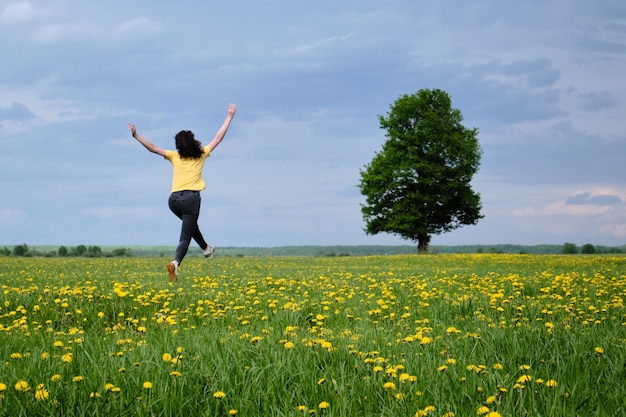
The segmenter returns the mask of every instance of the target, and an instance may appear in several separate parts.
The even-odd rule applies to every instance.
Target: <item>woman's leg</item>
[[[196,241],[199,246],[204,250],[208,246],[203,237],[198,227],[197,222],[199,216],[201,199],[199,192],[190,192],[185,191],[174,193],[170,196],[169,203],[170,208],[173,213],[182,220],[181,230],[178,247],[177,247],[174,259],[180,264],[184,258],[187,252],[192,238]]]

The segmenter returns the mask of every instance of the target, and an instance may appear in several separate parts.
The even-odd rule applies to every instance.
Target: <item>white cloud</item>
[[[626,213],[626,199],[617,192],[608,187],[600,187],[587,191],[577,191],[566,198],[562,200],[551,202],[542,208],[537,209],[529,206],[520,209],[514,210],[513,214],[517,216],[557,216],[561,215],[574,216],[594,216],[608,214],[615,212]]]
[[[294,52],[298,53],[302,53],[312,49],[318,48],[325,45],[336,42],[341,41],[348,39],[352,37],[353,33],[349,33],[339,36],[334,36],[328,37],[312,43],[306,44],[302,44],[294,48]]]
[[[12,3],[5,7],[0,13],[0,24],[15,24],[20,23],[31,20],[35,15],[35,10],[32,5],[30,1],[21,1]]]
[[[113,31],[113,34],[117,37],[124,37],[134,35],[150,35],[158,33],[163,30],[163,26],[158,22],[154,21],[147,17],[142,16],[125,21],[117,26]]]

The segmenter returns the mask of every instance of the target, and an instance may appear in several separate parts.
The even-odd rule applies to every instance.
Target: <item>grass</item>
[[[171,416],[188,415],[293,416],[315,415],[336,416],[620,416],[625,414],[626,344],[626,257],[612,256],[482,255],[374,256],[331,258],[216,258],[208,262],[191,258],[182,265],[180,283],[168,284],[162,258],[87,259],[33,258],[0,258],[1,299],[0,310],[0,416],[66,415],[83,416]]]

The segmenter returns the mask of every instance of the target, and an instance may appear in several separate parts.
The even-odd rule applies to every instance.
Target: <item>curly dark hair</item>
[[[188,158],[197,159],[201,157],[203,153],[203,148],[200,141],[196,140],[194,135],[192,131],[187,130],[183,130],[176,134],[175,139],[175,144],[181,158]]]

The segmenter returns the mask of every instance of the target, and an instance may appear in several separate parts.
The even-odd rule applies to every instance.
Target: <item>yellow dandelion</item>
[[[284,348],[287,349],[292,349],[294,346],[293,342],[289,341],[284,343]]]
[[[218,391],[213,394],[213,397],[220,400],[226,397],[226,395],[225,393],[221,391]]]
[[[73,359],[73,354],[71,353],[65,353],[61,358],[61,360],[65,363],[71,363]]]
[[[150,381],[145,381],[143,384],[143,388],[146,389],[150,389],[154,386],[153,385]]]
[[[384,384],[383,387],[386,391],[395,391],[396,389],[396,385],[392,382],[388,382]]]
[[[494,411],[487,413],[487,417],[502,417],[502,416],[499,412],[495,411]]]
[[[110,391],[114,393],[119,393],[121,390],[121,388],[117,387],[112,387]]]
[[[521,384],[522,383],[531,382],[532,380],[532,376],[528,375],[523,375],[519,377],[516,382]]]
[[[2,392],[6,391],[7,387],[6,384],[5,384],[1,382],[0,383],[0,392]]]
[[[594,349],[596,354],[599,355],[605,354],[604,353],[604,349],[601,347],[595,347],[595,349]]]
[[[498,370],[502,370],[504,368],[502,364],[498,363],[497,363],[493,365],[493,369]]]
[[[308,408],[304,405],[300,405],[297,407],[298,411],[306,411],[307,409]]]
[[[490,412],[490,409],[486,406],[480,406],[477,410],[477,414],[482,415],[486,414]]]
[[[496,396],[492,395],[493,396],[489,396],[486,400],[486,403],[491,404],[495,403],[496,401]]]
[[[22,354],[20,353],[11,353],[10,357],[13,359],[22,359]]]
[[[405,383],[408,379],[409,381],[411,377],[408,373],[402,373],[399,378],[399,379],[401,383]]]
[[[170,362],[172,359],[172,355],[169,353],[164,353],[162,356],[162,360],[165,362]]]
[[[75,382],[82,382],[84,378],[83,377],[79,375],[80,376],[76,376],[72,378],[72,381]]]
[[[436,369],[440,372],[445,372],[448,368],[449,367],[444,365],[439,367]]]
[[[553,379],[551,379],[547,381],[546,386],[549,387],[557,387],[558,385],[557,381]]]
[[[49,357],[49,353],[46,351],[45,351],[41,353],[40,358],[43,360],[47,360]]]
[[[232,409],[228,411],[228,414],[231,416],[235,416],[237,415],[237,411],[236,409]]]
[[[53,346],[58,348],[63,347],[63,342],[61,341],[55,341],[53,345]]]
[[[180,377],[182,374],[180,372],[176,371],[172,371],[171,373],[170,371],[170,375],[174,377]]]
[[[426,345],[432,342],[432,338],[428,337],[423,337],[420,342],[420,345]]]
[[[326,409],[330,407],[330,403],[325,401],[321,402],[318,406],[318,408],[322,409]]]
[[[106,383],[104,386],[104,390],[106,391],[110,391],[111,390],[115,387],[114,384],[110,383]]]
[[[18,391],[29,391],[30,389],[30,387],[28,383],[24,380],[18,380],[16,384],[15,385],[15,390]]]
[[[317,382],[318,385],[321,385],[325,383],[325,378],[320,378]]]
[[[35,393],[35,399],[40,401],[43,400],[47,400],[49,397],[49,391],[44,388],[43,384],[41,384],[37,386]]]

